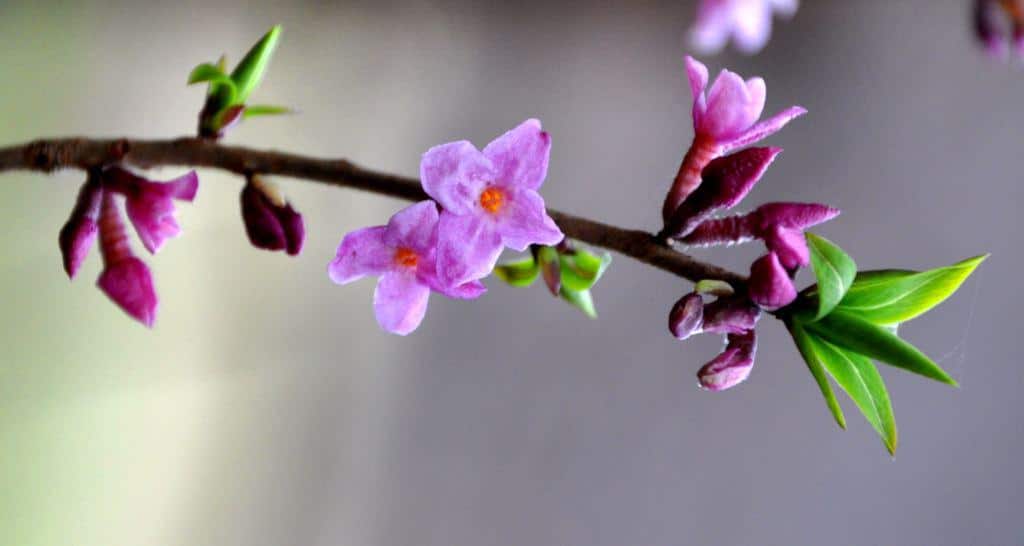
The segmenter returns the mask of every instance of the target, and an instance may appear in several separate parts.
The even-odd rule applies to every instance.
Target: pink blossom
[[[552,245],[564,239],[562,232],[546,212],[544,200],[538,192],[546,176],[551,144],[549,135],[543,131],[538,120],[530,119],[491,142],[481,152],[468,141],[459,141],[437,146],[427,151],[422,158],[420,170],[424,190],[443,207],[439,222],[437,268],[440,279],[449,287],[485,277],[493,269],[504,246],[522,252],[531,244]]]
[[[99,221],[100,245],[104,263],[104,269],[97,281],[97,286],[116,304],[129,315],[148,327],[152,326],[156,316],[158,301],[148,266],[134,255],[130,249],[124,224],[114,197],[110,192],[104,192],[102,199],[102,207]]]
[[[194,170],[174,180],[163,182],[152,181],[115,166],[103,171],[104,186],[109,190],[123,194],[126,199],[126,211],[142,243],[149,252],[155,254],[169,238],[177,236],[180,232],[180,228],[174,216],[175,210],[173,200],[192,201],[197,193],[198,185],[198,178]]]
[[[58,240],[62,254],[64,268],[69,278],[73,279],[82,263],[95,242],[98,231],[98,223],[103,197],[103,188],[98,179],[91,176],[81,188],[75,205],[67,222],[61,230]]]
[[[778,256],[774,251],[754,261],[752,265],[748,287],[749,294],[752,301],[767,310],[775,310],[785,306],[794,301],[797,295],[795,287],[787,269],[781,264]]]
[[[439,281],[436,270],[439,216],[436,204],[432,201],[422,201],[406,208],[393,215],[387,225],[364,228],[348,233],[343,239],[334,258],[328,266],[328,274],[335,283],[347,284],[367,276],[379,276],[374,295],[374,309],[378,323],[384,330],[401,335],[407,335],[418,327],[425,315],[429,296],[432,290],[453,298],[473,299],[483,294],[486,289],[479,281],[471,281],[452,288]]]
[[[703,53],[710,54],[720,51],[731,37],[739,51],[749,54],[756,53],[764,47],[770,37],[773,11],[787,17],[793,15],[798,7],[798,0],[701,0],[698,6],[696,22],[691,32],[693,45]]]
[[[701,183],[702,172],[713,159],[758,141],[778,131],[790,121],[807,112],[803,107],[793,106],[770,118],[758,123],[765,104],[766,88],[764,80],[758,77],[744,81],[740,76],[724,69],[712,84],[706,96],[704,92],[708,81],[708,71],[705,65],[688,56],[686,60],[686,68],[693,98],[692,114],[694,130],[694,140],[686,154],[663,206],[663,218],[667,223],[675,211]]]
[[[697,374],[700,386],[706,390],[719,391],[734,387],[748,378],[753,366],[756,352],[756,335],[753,329],[739,334],[728,334],[727,339],[727,345],[724,351],[701,368]]]

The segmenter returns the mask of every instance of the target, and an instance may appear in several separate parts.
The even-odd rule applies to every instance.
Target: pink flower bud
[[[701,295],[694,292],[685,295],[675,303],[670,312],[668,325],[670,333],[678,339],[683,340],[701,331],[704,318],[704,305]]]
[[[128,314],[150,328],[155,319],[158,302],[148,266],[133,255],[127,240],[127,234],[113,195],[106,191],[103,195],[101,214],[99,222],[100,244],[104,262],[104,269],[97,282],[97,286],[116,304]]]
[[[60,231],[58,241],[62,253],[64,269],[69,277],[73,279],[96,239],[98,231],[97,223],[99,218],[103,192],[101,184],[95,179],[90,177],[81,188],[75,205],[67,222]]]
[[[756,351],[756,335],[753,329],[739,334],[728,334],[726,349],[720,354],[701,368],[697,374],[700,386],[708,391],[720,391],[733,387],[747,379],[752,369]]]
[[[776,253],[771,252],[753,262],[748,287],[749,295],[752,301],[767,310],[774,310],[786,306],[796,298],[796,291],[792,281],[787,271],[780,262]]]
[[[736,297],[724,297],[716,300],[706,305],[703,313],[704,317],[703,332],[725,334],[739,334],[754,328],[760,317],[760,309],[744,298]]]
[[[304,240],[304,224],[301,214],[297,213],[280,195],[275,189],[262,179],[254,176],[249,179],[241,193],[241,204],[242,216],[248,237],[253,246],[273,251],[284,250],[290,255],[297,255],[301,250]]]
[[[194,170],[178,178],[165,182],[154,182],[115,166],[103,171],[103,180],[107,189],[123,194],[126,198],[126,211],[144,246],[151,253],[156,253],[169,238],[177,236],[181,231],[174,216],[175,212],[174,199],[192,202],[197,192],[199,180]]]

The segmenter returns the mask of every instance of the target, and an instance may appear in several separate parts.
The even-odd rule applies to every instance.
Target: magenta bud
[[[775,226],[792,229],[801,230],[829,221],[840,214],[840,210],[822,204],[810,203],[798,203],[776,202],[762,205],[755,210],[752,214],[756,219],[757,236],[761,237]]]
[[[796,290],[787,271],[780,262],[776,253],[770,253],[754,261],[752,265],[748,287],[749,295],[752,301],[767,310],[775,310],[790,304],[796,297]]]
[[[59,233],[58,241],[62,256],[64,269],[69,277],[73,279],[95,242],[98,232],[98,221],[103,193],[101,184],[90,177],[81,188],[75,205],[68,220]]]
[[[152,181],[115,166],[104,171],[102,177],[106,188],[124,195],[126,199],[126,212],[145,248],[152,254],[160,250],[167,240],[180,234],[181,230],[176,220],[174,200],[193,202],[198,189],[198,176],[193,170],[180,177],[164,182]]]
[[[108,265],[101,274],[96,285],[115,303],[129,315],[148,327],[152,327],[155,319],[158,302],[148,266],[136,257],[130,257],[116,263]]]
[[[711,391],[719,391],[734,387],[748,378],[753,366],[756,350],[756,335],[753,329],[739,334],[729,334],[726,349],[720,354],[701,368],[697,374],[700,386],[704,389]]]
[[[704,309],[704,318],[703,331],[711,333],[730,334],[739,334],[754,328],[760,317],[760,309],[744,298],[736,297],[720,298],[706,305]]]
[[[803,231],[776,226],[765,234],[764,239],[767,248],[778,256],[780,263],[788,270],[793,270],[808,265],[810,261],[810,253]]]
[[[666,234],[672,237],[684,237],[716,212],[733,207],[743,199],[760,179],[768,167],[782,150],[781,148],[761,147],[747,149],[713,160],[703,169],[701,185],[676,209],[666,227]]]
[[[241,209],[247,235],[252,245],[258,248],[274,251],[284,250],[290,255],[298,255],[303,245],[305,231],[302,217],[289,203],[285,202],[276,189],[263,179],[253,176],[246,184],[241,193]]]
[[[670,333],[678,339],[684,340],[692,335],[700,332],[702,327],[704,314],[704,306],[702,297],[697,292],[692,292],[685,295],[675,303],[670,312],[668,323]]]

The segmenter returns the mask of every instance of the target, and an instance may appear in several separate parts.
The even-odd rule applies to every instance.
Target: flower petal
[[[757,84],[760,78],[752,79],[753,87],[748,88],[748,84],[741,79],[738,75],[727,70],[722,70],[708,92],[707,108],[698,131],[719,141],[731,140],[751,127],[761,114],[764,106],[765,95],[760,89],[764,83]]]
[[[411,205],[395,213],[388,222],[384,235],[384,243],[392,248],[406,247],[423,256],[433,253],[437,243],[437,228],[439,215],[435,201],[426,200]]]
[[[433,147],[423,155],[420,167],[420,174],[423,187],[426,193],[440,204],[444,209],[457,214],[464,214],[472,210],[483,187],[495,179],[496,175],[494,167],[490,160],[467,141],[458,141]]]
[[[694,291],[687,294],[675,303],[670,312],[668,325],[670,333],[678,339],[683,340],[700,331],[703,323],[703,314],[704,306],[702,296]]]
[[[402,271],[396,271],[383,274],[376,285],[373,301],[376,318],[381,328],[389,332],[404,336],[415,330],[423,320],[426,312],[430,289],[419,281],[413,273]]]
[[[744,0],[739,7],[734,8],[733,13],[732,27],[734,40],[737,49],[744,53],[749,54],[757,53],[765,46],[770,38],[772,19],[770,0]]]
[[[734,387],[748,378],[753,366],[756,350],[756,336],[754,330],[750,330],[741,334],[731,334],[727,336],[728,344],[725,350],[714,359],[706,364],[699,370],[697,374],[701,388],[711,391],[719,391]]]
[[[706,109],[706,99],[704,93],[708,80],[708,69],[704,64],[690,56],[686,56],[685,60],[687,76],[690,85],[693,105],[692,110],[693,125],[695,130],[701,125],[702,118]],[[710,49],[715,50],[720,49],[724,42],[724,37],[722,44],[715,48],[702,48],[706,50]],[[701,27],[699,20],[698,27]]]
[[[126,200],[126,212],[144,246],[149,252],[154,254],[160,250],[167,240],[180,234],[181,230],[174,216],[176,211],[172,199],[156,193],[143,192],[138,194],[129,196]]]
[[[690,40],[694,48],[705,54],[713,54],[718,52],[726,45],[732,30],[732,25],[730,9],[725,2],[714,0],[706,0],[699,3],[695,24],[690,33]]]
[[[796,229],[785,228],[780,226],[776,226],[764,235],[764,240],[767,248],[778,256],[780,262],[786,269],[791,270],[808,265],[810,261],[810,252],[803,231]]]
[[[62,255],[64,268],[69,278],[73,278],[95,242],[98,232],[98,222],[103,194],[102,186],[96,179],[89,179],[81,188],[74,207],[68,220],[59,233],[58,241]]]
[[[798,203],[774,202],[761,205],[752,214],[756,219],[758,231],[766,233],[775,226],[802,230],[829,221],[840,214],[840,210],[822,204],[812,203]]]
[[[525,189],[513,189],[508,192],[507,202],[497,223],[497,229],[505,245],[517,251],[525,251],[530,244],[552,245],[558,244],[565,236],[547,213],[543,199],[536,191]]]
[[[760,317],[760,309],[749,302],[745,298],[735,297],[722,297],[704,306],[703,313],[703,331],[711,333],[730,334],[738,334],[753,329]]]
[[[776,253],[770,253],[754,261],[751,267],[748,289],[751,300],[763,308],[770,311],[778,309],[787,305],[796,299],[797,293],[792,281],[787,271],[780,262]]]
[[[790,121],[806,113],[808,111],[799,105],[788,108],[768,119],[754,125],[745,130],[740,134],[728,139],[721,141],[720,145],[724,153],[741,148],[761,140],[780,130]]]
[[[394,249],[384,244],[384,238],[385,226],[374,226],[353,231],[345,235],[337,251],[336,257],[328,264],[328,273],[331,280],[338,284],[346,284],[367,276],[380,275],[392,267],[394,256]]]
[[[547,173],[551,144],[550,135],[543,131],[539,120],[529,119],[488,144],[482,152],[493,164],[496,176],[495,180],[497,185],[507,187],[518,187],[536,190],[541,187]]]
[[[438,278],[444,286],[456,286],[485,277],[492,271],[502,250],[502,238],[495,230],[494,224],[488,219],[475,215],[457,215],[444,211],[440,216],[438,234],[438,244],[436,257]]]
[[[116,304],[129,315],[148,327],[152,326],[155,319],[158,301],[153,285],[150,271],[147,265],[136,257],[130,257],[112,264],[108,264],[98,279],[97,286]]]

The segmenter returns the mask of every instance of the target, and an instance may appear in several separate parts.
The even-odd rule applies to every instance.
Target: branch
[[[38,141],[0,149],[0,171],[25,170],[48,172],[68,168],[89,169],[123,161],[142,168],[162,166],[204,167],[221,169],[242,175],[259,173],[311,180],[333,186],[348,187],[412,201],[428,199],[417,179],[364,169],[346,160],[318,159],[288,153],[222,145],[214,141],[194,138],[183,138],[175,140],[150,140],[64,138]],[[648,232],[625,229],[550,209],[549,213],[566,235],[570,238],[615,251],[694,282],[703,279],[720,279],[740,289],[747,281],[743,276],[713,265],[702,262],[675,250]]]

